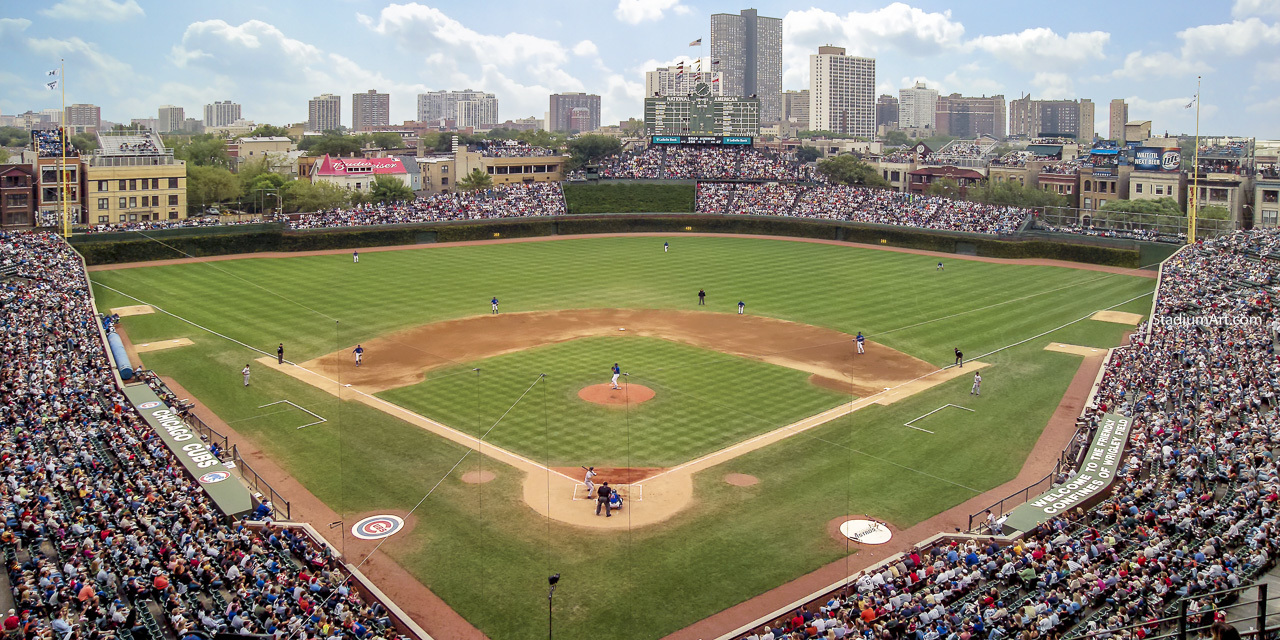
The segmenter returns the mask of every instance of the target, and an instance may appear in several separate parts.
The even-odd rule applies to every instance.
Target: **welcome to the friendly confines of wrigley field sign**
[[[1055,516],[1068,511],[1086,502],[1109,488],[1114,480],[1130,430],[1131,419],[1117,414],[1105,414],[1096,432],[1080,470],[1066,482],[1034,498],[1010,512],[1004,526],[1022,531],[1027,531]]]

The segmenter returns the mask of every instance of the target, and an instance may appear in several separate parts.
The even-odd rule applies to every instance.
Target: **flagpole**
[[[1201,76],[1197,76],[1197,92],[1195,97],[1196,111],[1195,145],[1193,155],[1193,195],[1188,215],[1188,243],[1194,245],[1196,241],[1196,231],[1199,193],[1198,188],[1199,167],[1198,163],[1200,112]]]
[[[60,68],[59,81],[61,88],[61,95],[62,109],[60,114],[61,130],[60,134],[61,140],[61,165],[60,178],[62,221],[63,233],[64,237],[71,237],[71,227],[67,203],[67,176],[66,171],[67,149],[67,135],[65,111],[65,59],[60,59]]]

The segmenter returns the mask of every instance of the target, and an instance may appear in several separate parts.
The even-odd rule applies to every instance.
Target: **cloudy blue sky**
[[[415,118],[415,94],[426,90],[475,88],[498,94],[503,119],[543,115],[551,92],[584,91],[601,94],[604,123],[641,115],[644,70],[698,54],[689,41],[708,36],[710,13],[735,12],[750,5],[692,0],[494,0],[393,4],[378,0],[225,0],[201,3],[140,0],[2,0],[0,54],[7,62],[0,74],[0,114],[59,106],[57,94],[44,90],[44,71],[67,58],[67,101],[101,104],[103,119],[127,122],[130,117],[155,117],[158,104],[173,103],[200,118],[202,104],[227,98],[242,104],[245,118],[279,124],[306,120],[306,100],[323,92],[343,94],[343,120],[350,120],[350,93],[374,88],[392,94],[392,122]],[[1130,119],[1153,119],[1155,131],[1186,132],[1194,130],[1194,111],[1183,109],[1195,92],[1197,74],[1203,75],[1202,132],[1280,138],[1280,0],[1026,2],[1022,0],[875,2],[802,0],[754,3],[762,15],[784,17],[784,88],[807,88],[807,56],[823,43],[846,47],[850,53],[876,57],[878,90],[891,93],[920,79],[948,94],[1092,98],[1097,104],[1098,132],[1106,133],[1106,102],[1118,96],[1130,101]]]

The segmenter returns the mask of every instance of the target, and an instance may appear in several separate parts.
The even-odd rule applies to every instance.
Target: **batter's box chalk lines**
[[[297,427],[298,430],[311,426],[327,422],[327,420],[321,416],[288,400],[279,401],[262,405],[258,408],[263,408],[283,403],[291,406],[310,415],[317,419],[314,421]]]
[[[914,419],[905,423],[904,426],[920,431],[931,434],[935,432],[915,426],[911,424],[949,407],[952,407],[972,412],[975,410],[949,403]]]

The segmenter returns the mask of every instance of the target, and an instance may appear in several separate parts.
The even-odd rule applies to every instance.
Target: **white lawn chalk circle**
[[[861,519],[850,519],[840,525],[840,533],[858,544],[879,545],[887,543],[892,538],[892,534],[888,527],[877,521]]]

